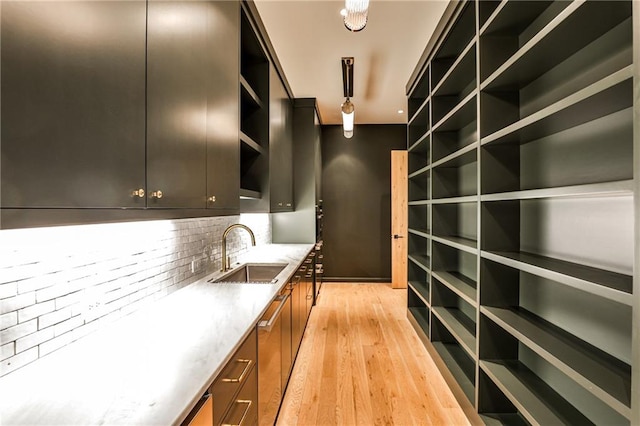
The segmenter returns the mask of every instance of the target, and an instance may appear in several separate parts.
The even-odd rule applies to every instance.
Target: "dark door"
[[[270,208],[271,212],[293,211],[293,162],[292,143],[292,105],[290,100],[275,67],[271,66],[270,75],[270,151]]]
[[[148,3],[147,89],[147,151],[148,207],[171,207],[204,208],[206,204],[206,160],[207,114],[208,60],[208,3],[200,1],[171,1],[153,0]]]
[[[239,136],[239,39],[240,5],[234,1],[208,2],[208,47],[206,51],[209,64],[207,68],[207,165],[207,207],[231,213],[239,213],[239,195],[240,159]]]
[[[144,199],[132,196],[134,190],[145,187],[145,37],[146,1],[91,1],[45,2],[3,1],[1,17],[1,142],[1,207],[144,207]]]

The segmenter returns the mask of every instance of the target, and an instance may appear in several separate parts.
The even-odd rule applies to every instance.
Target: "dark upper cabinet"
[[[146,1],[95,2],[91,1],[45,2],[3,1],[1,17],[1,124],[0,204],[3,208],[74,207],[144,207],[144,199],[132,196],[133,191],[145,186],[145,39]]]
[[[204,208],[206,204],[206,159],[208,80],[209,71],[207,67],[209,62],[208,37],[208,3],[199,1],[170,1],[154,0],[148,2],[147,77],[147,187],[148,207],[170,207]]]
[[[294,207],[293,198],[293,134],[292,119],[293,105],[275,68],[271,66],[270,79],[270,144],[269,148],[270,164],[270,208],[271,212],[293,211]]]
[[[183,208],[211,208],[227,213],[237,213],[239,209],[239,170],[240,160],[238,124],[239,116],[239,3],[234,1],[154,1],[148,3],[147,98],[147,151],[148,207]]]
[[[209,62],[207,69],[207,208],[228,213],[239,213],[239,195],[240,157],[238,124],[239,120],[239,39],[240,5],[235,1],[208,2],[208,41],[207,58]]]

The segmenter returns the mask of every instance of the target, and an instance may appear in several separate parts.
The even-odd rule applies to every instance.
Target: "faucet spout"
[[[255,236],[252,230],[248,226],[241,224],[233,224],[227,227],[223,233],[222,240],[222,266],[221,271],[226,272],[229,268],[229,260],[227,257],[227,237],[230,231],[234,229],[239,228],[246,230],[250,234],[252,246],[256,246]]]

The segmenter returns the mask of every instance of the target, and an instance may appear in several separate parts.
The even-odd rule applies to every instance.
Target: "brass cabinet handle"
[[[246,407],[238,423],[228,423],[224,422],[223,421],[222,426],[242,426],[247,417],[251,407],[253,403],[253,401],[249,400],[236,400],[235,403],[238,404],[246,404]]]
[[[272,317],[267,320],[261,320],[258,324],[258,328],[267,332],[270,332],[273,328],[274,324],[278,319],[290,296],[290,294],[286,294],[277,297],[276,300],[280,301],[280,303],[273,314]]]
[[[237,359],[236,362],[241,363],[246,363],[245,367],[239,377],[235,378],[223,378],[222,380],[223,382],[232,383],[241,383],[250,369],[253,363],[253,361],[249,359]]]
[[[143,198],[145,195],[145,190],[142,188],[132,191],[131,195],[132,197],[136,197]]]
[[[156,190],[158,191],[154,191],[150,194],[151,196],[151,198],[161,199],[163,196],[163,192],[160,190]]]
[[[214,195],[215,196],[210,196],[208,199],[209,202],[216,202],[216,196]]]

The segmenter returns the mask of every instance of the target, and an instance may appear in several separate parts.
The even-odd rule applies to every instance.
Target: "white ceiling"
[[[356,109],[355,124],[386,124],[407,122],[406,103],[406,85],[449,1],[441,0],[371,0],[367,26],[361,32],[351,33],[345,28],[339,12],[344,6],[344,1],[324,0],[254,0],[295,98],[316,97],[323,124],[341,124],[340,105],[344,102],[342,81],[341,56],[354,56],[354,95],[352,99]]]

